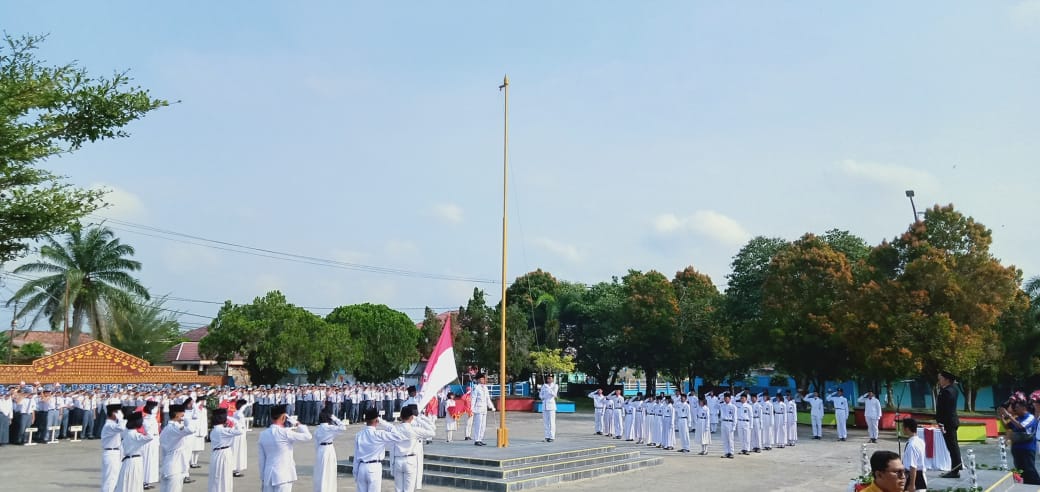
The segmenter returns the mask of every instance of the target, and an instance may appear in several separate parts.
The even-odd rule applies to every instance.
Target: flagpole
[[[499,405],[500,419],[497,437],[497,447],[507,447],[509,443],[509,434],[506,425],[506,382],[507,378],[506,365],[506,312],[507,238],[507,206],[508,160],[508,94],[509,78],[505,76],[502,85],[498,88],[504,92],[504,135],[503,158],[503,198],[502,243],[501,312],[500,369],[500,394]]]

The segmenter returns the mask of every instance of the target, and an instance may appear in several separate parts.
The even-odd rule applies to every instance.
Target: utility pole
[[[12,315],[12,319],[10,329],[8,353],[8,364],[11,364],[13,360],[13,353],[14,349],[13,342],[15,336],[15,332],[17,325],[18,301],[14,301],[14,310]]]

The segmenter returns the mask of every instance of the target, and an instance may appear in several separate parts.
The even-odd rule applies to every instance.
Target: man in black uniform
[[[958,394],[954,384],[956,377],[947,371],[940,371],[938,378],[939,390],[936,403],[936,421],[944,431],[943,438],[951,458],[951,471],[940,476],[944,478],[959,478],[962,465],[961,456],[957,438],[957,432],[959,425],[959,420],[957,414],[957,408]]]

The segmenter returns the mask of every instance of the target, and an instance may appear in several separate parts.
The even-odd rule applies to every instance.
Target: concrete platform
[[[471,441],[432,444],[426,447],[424,462],[424,484],[460,488],[506,492],[531,489],[569,481],[587,479],[655,466],[664,462],[660,457],[645,457],[636,449],[619,449],[612,444],[592,445],[583,442],[549,443],[542,441],[511,439],[509,447],[499,448],[492,441],[486,446],[474,446]],[[352,457],[339,463],[340,473],[352,473]],[[384,463],[384,477],[390,477],[389,463]]]

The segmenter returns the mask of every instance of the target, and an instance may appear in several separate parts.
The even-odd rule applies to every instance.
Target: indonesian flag
[[[449,316],[446,320],[438,341],[429,359],[423,374],[421,389],[418,396],[418,408],[422,409],[431,399],[435,397],[438,391],[458,378],[453,348],[451,328],[451,317]]]

